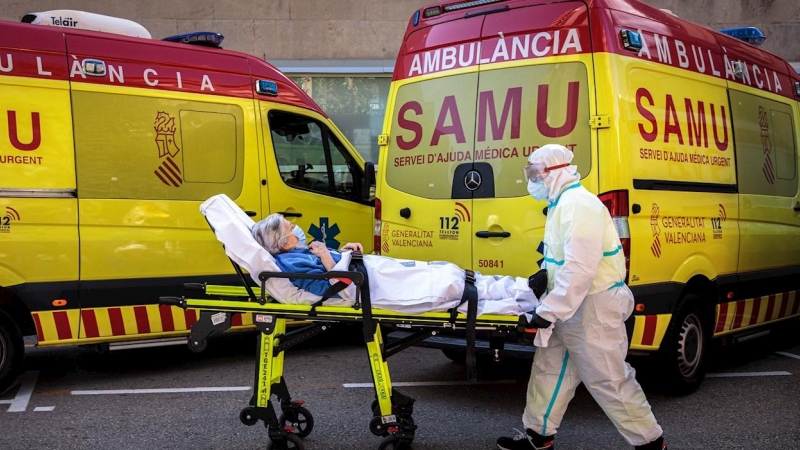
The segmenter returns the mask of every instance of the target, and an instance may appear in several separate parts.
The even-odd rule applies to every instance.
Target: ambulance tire
[[[0,309],[0,394],[10,387],[20,372],[22,365],[24,353],[24,342],[20,330],[14,321],[4,312]]]
[[[669,325],[659,353],[659,383],[666,392],[675,395],[686,395],[695,391],[701,385],[706,373],[707,354],[711,339],[710,327],[706,314],[701,307],[702,299],[696,295],[688,294],[681,299]]]

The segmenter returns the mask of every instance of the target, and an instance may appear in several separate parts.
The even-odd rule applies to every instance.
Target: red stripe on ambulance
[[[159,305],[159,312],[161,320],[162,326],[163,331],[167,332],[175,330],[173,317],[172,314],[172,307],[165,305]]]
[[[733,323],[730,329],[736,329],[741,327],[742,322],[744,313],[745,305],[745,301],[741,301],[734,303],[735,309],[735,314]]]
[[[770,295],[768,299],[767,306],[767,308],[765,316],[765,321],[769,321],[772,320],[772,316],[774,312],[774,308],[776,300],[776,296],[774,295]]]
[[[36,326],[37,338],[39,342],[43,342],[44,338],[42,326],[40,319],[39,314],[33,314],[34,321]]]
[[[110,308],[108,311],[109,319],[112,330],[112,335],[117,336],[126,334],[122,314],[120,308]]]
[[[188,309],[184,311],[185,320],[186,324],[186,329],[189,329],[197,320],[197,310],[192,309]]]
[[[758,321],[762,301],[762,297],[758,297],[753,300],[753,306],[748,325],[755,325]]]
[[[92,309],[85,309],[81,311],[81,316],[86,338],[94,338],[99,337],[99,331],[95,311]]]
[[[148,318],[147,309],[145,306],[134,306],[134,312],[137,325],[138,332],[139,334],[150,333],[150,327]]]
[[[655,336],[656,328],[658,321],[657,315],[646,315],[645,320],[644,329],[642,339],[642,345],[648,346],[652,346]]]
[[[725,328],[725,324],[727,320],[729,307],[729,303],[723,303],[719,305],[719,315],[715,331],[717,333],[724,331]]]
[[[242,318],[242,314],[240,313],[233,313],[231,319],[231,326],[241,326],[243,325]]]
[[[58,339],[61,340],[72,339],[72,334],[67,313],[63,311],[58,311],[53,313],[54,322],[55,322]]]

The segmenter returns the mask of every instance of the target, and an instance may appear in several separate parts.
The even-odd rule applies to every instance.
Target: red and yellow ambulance
[[[530,154],[545,143],[563,144],[572,150],[585,187],[597,194],[610,210],[619,231],[629,265],[628,281],[636,297],[635,315],[628,321],[631,352],[657,355],[668,383],[678,391],[691,391],[702,381],[709,340],[726,336],[744,337],[763,331],[763,326],[800,315],[800,213],[798,148],[800,141],[800,77],[786,61],[732,36],[711,30],[634,0],[545,1],[541,0],[481,0],[439,3],[415,11],[408,25],[395,67],[381,143],[375,241],[383,255],[426,260],[441,258],[484,273],[528,276],[536,271],[547,205],[530,199],[521,170]],[[735,30],[751,39],[759,39],[756,30]]]
[[[169,42],[74,29],[86,25],[86,14],[78,20],[59,20],[63,27],[0,22],[0,253],[0,392],[11,383],[22,362],[23,335],[36,334],[40,346],[75,344],[158,345],[185,340],[188,328],[197,320],[197,311],[158,306],[158,296],[181,295],[183,282],[224,282],[232,277],[231,266],[198,209],[201,201],[223,192],[256,219],[280,211],[303,228],[308,236],[336,248],[344,241],[367,241],[371,238],[373,214],[369,183],[374,182],[374,166],[365,162],[321,109],[294,83],[268,63],[251,56],[215,48],[222,37],[214,33],[182,35]],[[248,326],[249,317],[234,316],[234,326]],[[22,19],[35,22],[37,14]]]

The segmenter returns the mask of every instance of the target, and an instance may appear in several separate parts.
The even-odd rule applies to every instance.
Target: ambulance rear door
[[[422,260],[444,260],[466,268],[472,268],[472,187],[480,184],[479,178],[470,178],[470,190],[465,185],[466,177],[471,176],[478,83],[477,61],[484,15],[454,20],[422,28],[408,35],[401,48],[387,106],[389,113],[385,127],[389,148],[379,163],[381,184],[379,196],[382,202],[381,254],[385,256]]]
[[[537,271],[546,214],[547,202],[537,202],[530,197],[522,170],[532,152],[542,145],[552,143],[564,145],[575,153],[574,163],[583,177],[591,174],[590,119],[595,89],[590,82],[593,67],[590,43],[589,14],[585,3],[576,1],[518,8],[502,13],[486,15],[481,36],[481,53],[477,103],[474,159],[463,181],[468,190],[473,178],[481,181],[479,187],[471,191],[472,197],[473,252],[471,266],[482,273],[527,276]]]

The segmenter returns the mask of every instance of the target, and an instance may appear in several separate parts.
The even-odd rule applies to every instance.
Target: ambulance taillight
[[[621,241],[625,258],[626,270],[626,284],[628,281],[628,275],[630,268],[630,261],[631,239],[628,219],[629,213],[628,190],[619,190],[603,193],[598,196],[602,203],[606,206],[609,211]]]
[[[374,201],[374,210],[375,226],[374,230],[373,239],[374,253],[380,255],[381,253],[381,240],[382,218],[382,204],[379,198],[376,197]]]

